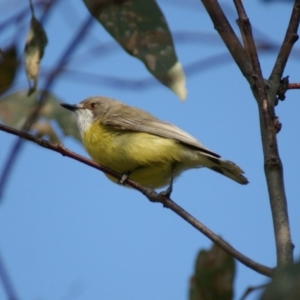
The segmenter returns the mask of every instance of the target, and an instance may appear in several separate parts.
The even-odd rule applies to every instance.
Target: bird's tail
[[[230,178],[235,181],[241,184],[248,184],[248,180],[244,175],[243,177],[244,172],[242,169],[232,162],[227,160],[224,160],[220,158],[212,156],[207,154],[206,156],[207,160],[207,164],[206,166],[214,171],[219,173]]]

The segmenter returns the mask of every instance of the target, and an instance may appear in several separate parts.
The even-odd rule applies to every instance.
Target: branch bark
[[[287,89],[300,89],[300,83],[289,83]]]
[[[253,76],[255,83],[252,87],[252,91],[257,102],[259,111],[261,133],[264,156],[264,167],[267,183],[272,214],[276,245],[277,255],[277,266],[282,266],[293,262],[293,246],[291,240],[290,228],[287,207],[287,201],[285,193],[283,173],[283,166],[279,154],[277,143],[277,132],[278,120],[275,114],[274,104],[276,101],[271,97],[276,95],[278,88],[275,93],[268,93],[269,83],[266,83],[263,77],[258,57],[250,23],[243,6],[241,0],[233,0],[239,16],[238,23],[242,34],[247,45],[245,45],[253,67]]]
[[[247,54],[244,48],[240,42],[229,22],[224,13],[217,0],[201,0],[207,11],[214,25],[215,30],[217,30],[219,34],[239,68],[242,73],[251,85],[254,83],[252,78],[253,70],[251,63]]]
[[[155,190],[142,186],[135,182],[127,178],[126,184],[139,191],[145,195],[151,202],[157,202],[162,204],[174,212],[203,234],[240,262],[258,273],[271,277],[273,273],[273,269],[258,263],[254,261],[242,254],[196,219],[173,201],[169,198],[157,193]],[[38,138],[26,132],[22,131],[0,124],[0,130],[14,135],[26,140],[33,142],[47,149],[51,150],[78,161],[112,176],[120,180],[122,178],[122,174],[117,173],[110,169],[96,163],[91,160],[77,154],[58,144],[53,144],[46,140]]]
[[[285,39],[280,51],[271,76],[268,82],[263,77],[252,33],[251,25],[247,16],[241,0],[233,0],[239,17],[238,22],[242,35],[244,48],[234,32],[220,6],[217,0],[201,0],[211,18],[215,28],[223,40],[241,71],[249,83],[258,105],[260,119],[260,123],[262,142],[264,157],[264,167],[272,213],[276,244],[277,258],[277,265],[280,266],[293,262],[293,246],[291,240],[290,229],[287,210],[287,203],[284,186],[283,175],[283,168],[278,149],[276,135],[279,128],[278,119],[275,114],[274,106],[277,102],[277,95],[280,84],[280,80],[286,63],[294,43],[297,39],[296,34],[299,22],[300,8],[300,0],[296,0]]]
[[[295,0],[289,24],[286,32],[285,37],[279,52],[277,58],[270,76],[268,80],[279,88],[280,81],[283,75],[284,70],[294,44],[298,39],[299,37],[297,33],[299,25],[300,13],[300,0]]]

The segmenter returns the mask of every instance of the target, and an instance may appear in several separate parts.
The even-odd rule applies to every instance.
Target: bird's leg
[[[126,180],[128,179],[132,172],[133,171],[127,171],[123,173],[121,178],[118,183],[121,185],[124,185]]]
[[[138,167],[133,170],[129,170],[123,173],[121,178],[118,183],[121,185],[124,185],[126,181],[132,173],[141,168],[142,167]]]
[[[174,173],[175,166],[173,164],[171,167],[171,178],[170,183],[167,189],[166,190],[161,192],[160,194],[168,198],[170,198],[170,196],[173,190]]]

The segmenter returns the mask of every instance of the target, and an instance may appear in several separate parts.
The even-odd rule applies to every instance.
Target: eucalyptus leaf
[[[13,45],[6,50],[0,49],[0,96],[4,93],[9,89],[12,84],[16,74],[19,64],[19,62],[17,58],[17,49],[15,45]]]
[[[26,73],[28,80],[29,84],[29,88],[28,95],[32,94],[37,88],[39,69],[40,61],[44,54],[44,50],[48,42],[47,36],[45,31],[39,21],[33,16],[31,22],[30,29],[27,36],[24,51],[25,61]],[[30,82],[33,81],[33,83]]]
[[[215,299],[229,300],[233,299],[233,284],[235,272],[235,262],[233,257],[228,254],[218,246],[215,243],[210,250],[201,250],[198,254],[195,266],[195,272],[190,281],[190,287],[189,300],[217,300]]]
[[[0,98],[0,120],[6,125],[19,129],[21,129],[34,109],[39,95],[43,91],[37,91],[28,96],[27,95],[27,91],[20,91],[5,96],[5,97]],[[58,140],[50,129],[45,126],[42,128],[39,124],[41,118],[56,121],[65,136],[71,136],[81,142],[81,138],[78,129],[75,115],[61,107],[61,101],[52,94],[48,93],[45,99],[43,106],[40,111],[40,117],[32,127],[32,129],[40,128],[38,132],[48,131],[48,136],[54,140]]]
[[[127,0],[123,1],[95,0],[83,0],[86,6],[90,12],[129,54],[141,60],[147,68],[157,79],[176,93],[181,100],[186,99],[185,76],[181,64],[178,62],[171,34],[164,16],[155,0]]]

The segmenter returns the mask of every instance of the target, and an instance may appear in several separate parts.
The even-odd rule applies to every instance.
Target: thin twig
[[[33,0],[29,0],[30,8],[32,16],[33,18],[34,16],[34,7],[32,1]]]
[[[249,58],[244,48],[240,42],[229,22],[221,8],[217,0],[201,0],[211,18],[215,28],[218,32],[222,39],[242,73],[251,84],[253,83],[252,75],[253,73],[252,66],[250,62]]]
[[[152,189],[144,187],[129,179],[127,179],[126,184],[141,192],[152,202],[157,202],[162,203],[165,207],[170,209],[214,242],[229,254],[245,265],[261,274],[271,277],[273,272],[273,269],[260,264],[247,257],[238,251],[196,219],[173,201],[170,199],[156,192]],[[91,160],[77,154],[58,144],[53,144],[46,140],[38,138],[26,132],[22,131],[0,124],[0,130],[14,135],[35,143],[43,147],[59,153],[99,170],[112,176],[120,180],[122,178],[122,174],[117,173],[110,169],[96,163]]]
[[[287,90],[292,89],[300,89],[300,83],[289,83],[287,87]]]
[[[264,166],[268,189],[276,243],[277,259],[277,265],[282,266],[293,262],[293,246],[291,240],[290,228],[287,209],[287,202],[284,185],[283,174],[283,168],[278,149],[276,133],[277,133],[276,125],[278,124],[278,118],[276,118],[273,98],[270,101],[271,93],[268,93],[264,78],[263,77],[252,32],[251,25],[243,6],[241,0],[233,0],[239,16],[238,24],[246,41],[248,53],[253,67],[253,77],[256,83],[251,86],[254,95],[257,101],[260,117],[260,125],[264,157]]]
[[[13,25],[14,27],[16,23],[22,21],[27,17],[27,8],[26,8],[11,16],[10,16],[5,20],[0,23],[0,32],[4,32],[7,28],[8,27]],[[3,15],[2,16],[3,18]]]
[[[62,71],[62,76],[66,76],[65,79],[83,82],[84,81],[89,84],[93,84],[116,87],[116,86],[121,89],[128,89],[134,91],[144,90],[158,86],[156,81],[153,77],[149,77],[137,79],[130,79],[114,76],[110,76],[104,75],[81,71],[65,67]],[[222,66],[224,64],[232,62],[230,55],[226,52],[220,54],[214,55],[198,60],[186,65],[184,68],[187,75],[192,76],[198,73],[202,73],[209,69]],[[45,73],[41,74],[44,75]]]
[[[252,30],[250,22],[247,16],[243,6],[241,0],[233,0],[237,10],[239,18],[237,22],[240,28],[243,39],[245,42],[247,50],[251,63],[253,70],[254,74],[253,72],[252,76],[254,75],[255,76],[254,80],[260,82],[264,82],[260,65],[257,52],[256,47],[252,33]],[[265,88],[263,84],[264,89],[261,92],[263,95]]]
[[[268,285],[269,284],[264,284],[262,285],[261,285],[250,287],[247,288],[244,293],[241,297],[240,300],[245,300],[249,294],[260,289],[266,288]]]
[[[16,292],[13,286],[7,271],[4,265],[1,255],[0,256],[0,279],[2,282],[3,287],[6,293],[7,299],[8,300],[17,300],[18,298],[16,294]]]
[[[277,90],[279,87],[280,81],[283,75],[284,70],[294,44],[298,40],[298,36],[297,32],[299,24],[300,16],[300,0],[295,0],[289,24],[286,33],[285,37],[279,52],[274,66],[269,79],[272,83],[277,86]]]

